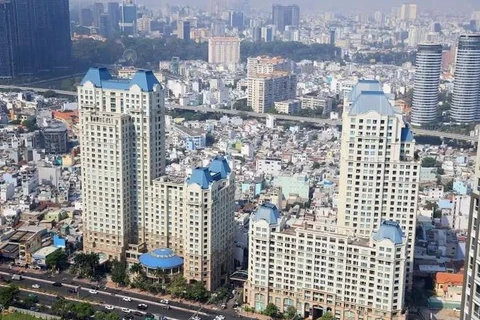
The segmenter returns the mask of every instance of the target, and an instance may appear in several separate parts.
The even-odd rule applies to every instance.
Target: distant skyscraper
[[[214,64],[231,64],[240,62],[240,39],[235,37],[214,37],[209,39],[208,54],[208,62]]]
[[[454,121],[462,123],[470,123],[480,120],[480,34],[469,34],[460,36],[457,49],[456,65],[454,75],[454,85],[451,108],[451,115]]]
[[[89,27],[93,25],[94,18],[93,17],[93,11],[89,8],[82,8],[80,12],[80,18],[79,16],[80,24],[81,26],[85,27]]]
[[[132,35],[136,34],[137,29],[136,31],[137,10],[136,5],[131,1],[133,0],[123,1],[121,8],[121,20],[119,24],[121,32],[126,35]]]
[[[336,37],[335,38],[336,32],[336,28],[332,27],[331,29],[330,27],[330,45],[335,45]]]
[[[255,112],[264,113],[273,108],[275,102],[293,99],[297,98],[296,97],[297,80],[296,75],[290,73],[290,61],[279,57],[259,56],[261,57],[248,58],[247,65],[247,93],[248,91],[247,103]]]
[[[114,30],[119,30],[120,14],[120,7],[118,2],[108,2],[107,7],[110,22],[113,29]]]
[[[111,25],[110,18],[111,17],[107,14],[101,14],[100,17],[99,31],[100,35],[101,35],[107,38],[111,36],[113,29]]]
[[[418,46],[416,58],[416,65],[412,107],[411,122],[414,125],[419,125],[419,126],[435,122],[437,115],[438,99],[440,78],[442,57],[442,46],[439,44],[422,44]]]
[[[409,125],[405,122],[401,113],[397,113],[382,90],[380,85],[377,81],[369,80],[361,80],[352,90],[346,100],[353,103],[346,106],[343,115],[343,125],[341,153],[337,225],[354,228],[358,236],[363,237],[367,236],[380,227],[383,221],[390,220],[398,222],[407,238],[407,261],[406,270],[407,278],[396,278],[400,281],[405,281],[407,288],[411,290],[413,273],[413,262],[418,196],[420,163],[415,158],[415,141]],[[397,300],[397,309],[402,309],[401,301]]]
[[[263,26],[265,27],[261,27],[261,40],[265,42],[270,42],[274,40],[274,26]]]
[[[70,67],[71,46],[70,31],[69,6],[68,0],[60,0],[56,1],[42,0],[31,1],[25,0],[0,1],[0,77],[7,78],[24,75],[33,75],[42,72],[50,72],[56,69],[61,69]]]
[[[95,2],[93,6],[93,19],[94,17],[93,25],[98,28],[100,28],[100,18],[103,13],[104,15],[104,4],[99,2]]]
[[[403,4],[400,9],[400,20],[407,21],[412,21],[416,20],[417,14],[417,5],[415,4]]]
[[[244,25],[244,16],[243,12],[238,12],[230,11],[229,14],[229,26],[233,28],[242,29],[243,29]]]
[[[212,21],[211,26],[210,35],[213,37],[224,37],[226,33],[226,22],[223,20],[220,19],[216,19]]]
[[[300,15],[299,6],[295,5],[285,6],[277,4],[272,5],[272,17],[273,23],[278,31],[282,33],[285,31],[285,26],[290,25],[294,26],[299,27]]]
[[[177,21],[177,37],[180,39],[186,40],[190,40],[190,30],[191,32],[190,22],[188,21]]]

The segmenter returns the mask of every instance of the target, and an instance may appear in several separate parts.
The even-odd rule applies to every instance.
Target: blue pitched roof
[[[370,111],[375,111],[383,115],[395,115],[395,112],[392,107],[385,94],[381,91],[362,91],[353,103],[349,111],[349,115],[357,115],[366,113]]]
[[[348,100],[351,102],[355,101],[360,94],[364,91],[383,91],[381,86],[379,82],[376,80],[372,80],[362,79],[364,80],[359,80],[355,86],[354,86],[349,95]]]
[[[385,239],[389,239],[390,240],[395,244],[399,244],[403,243],[403,232],[398,223],[398,222],[393,221],[389,220],[390,221],[383,221],[378,230],[378,231],[373,233],[373,239],[376,241],[381,241]]]
[[[214,173],[220,173],[220,178],[223,179],[227,178],[228,174],[232,171],[231,170],[226,159],[222,156],[216,156],[212,161],[209,166],[209,171],[213,172]]]
[[[160,249],[156,249],[151,252],[146,253],[142,254],[139,258],[139,262],[144,266],[151,269],[170,269],[182,266],[184,262],[182,258],[174,254],[173,250],[168,248],[162,248]]]
[[[212,176],[208,168],[204,167],[198,167],[193,170],[191,175],[187,182],[189,185],[192,184],[197,184],[203,189],[208,189],[210,184],[213,180]]]
[[[253,213],[252,219],[255,221],[263,220],[267,221],[270,225],[275,224],[277,224],[279,219],[280,219],[280,213],[276,206],[270,203],[266,203],[262,205]]]
[[[401,141],[404,142],[409,142],[414,141],[414,138],[412,130],[411,131],[410,127],[406,126],[407,127],[402,128],[401,133]]]
[[[132,79],[114,79],[106,68],[90,68],[89,70],[82,80],[80,84],[83,85],[87,82],[92,82],[96,87],[113,90],[129,90],[132,86],[136,85],[140,87],[142,91],[146,92],[153,91],[154,85],[160,85],[160,83],[153,73],[152,71],[140,70],[136,71],[136,72]]]

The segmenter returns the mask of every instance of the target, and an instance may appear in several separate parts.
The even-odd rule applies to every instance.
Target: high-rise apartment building
[[[417,16],[417,5],[415,4],[403,4],[400,9],[400,17],[399,15],[400,20],[407,21],[412,21],[416,20]]]
[[[465,268],[461,310],[460,319],[463,320],[480,320],[480,236],[479,231],[480,211],[479,207],[480,201],[480,152],[477,152],[475,176],[474,181],[474,188],[471,195],[472,201],[470,208],[468,232],[468,236],[466,248]]]
[[[191,26],[189,21],[177,21],[177,37],[180,39],[186,40],[190,40],[190,36]]]
[[[239,12],[231,11],[229,13],[229,26],[233,28],[238,28],[236,29],[242,30],[244,26],[244,16],[243,12]]]
[[[189,177],[165,175],[165,123],[164,90],[151,71],[137,71],[130,80],[114,79],[106,69],[91,68],[78,87],[78,95],[80,126],[80,145],[82,149],[82,199],[84,203],[84,251],[96,252],[109,259],[126,259],[130,263],[137,262],[138,257],[148,249],[169,248],[184,258],[183,271],[187,281],[203,281],[209,291],[225,283],[233,267],[234,197],[234,176],[226,159],[222,157],[214,158],[208,167],[195,167]]]
[[[240,63],[240,45],[241,39],[234,37],[215,37],[209,39],[208,46],[208,62],[214,64],[229,64]]]
[[[275,102],[280,101],[295,99],[296,95],[297,80],[296,75],[291,74],[291,62],[287,59],[279,57],[260,56],[258,57],[250,57],[247,61],[247,89],[248,93],[247,100],[247,104],[256,112],[263,113],[273,108]]]
[[[416,58],[416,64],[413,97],[411,117],[411,124],[420,126],[433,123],[437,117],[438,99],[440,79],[442,58],[442,45],[438,44],[422,44],[418,46]]]
[[[282,33],[285,31],[285,26],[291,25],[299,28],[300,18],[300,11],[298,5],[291,5],[287,6],[276,4],[272,5],[272,19],[273,23],[278,31]]]
[[[460,36],[457,49],[456,64],[454,74],[454,86],[451,107],[451,115],[454,121],[461,123],[468,123],[475,122],[480,120],[480,34],[467,34]]]
[[[140,244],[145,243],[144,225],[149,204],[145,196],[152,181],[164,174],[165,165],[164,98],[164,90],[151,71],[138,71],[129,82],[114,79],[105,68],[91,68],[78,87],[79,118],[80,128],[80,145],[82,149],[82,198],[84,205],[84,250],[88,252],[102,252],[109,258],[123,258],[129,244]]]
[[[28,0],[10,0],[0,2],[0,78],[11,78],[17,76],[37,74],[70,67],[71,50],[69,7],[68,0],[49,1],[43,0],[32,1]]]
[[[317,319],[327,312],[331,313],[338,319],[370,319],[394,320],[406,319],[402,311],[404,294],[405,260],[407,240],[397,222],[385,221],[378,225],[377,229],[367,235],[359,237],[354,227],[338,227],[322,222],[322,218],[310,213],[298,218],[282,216],[274,205],[268,203],[259,207],[250,217],[249,238],[249,262],[248,277],[244,291],[244,301],[257,311],[263,311],[268,303],[273,303],[283,312],[290,306],[294,306],[301,317]]]
[[[94,20],[93,16],[93,12],[92,9],[88,8],[83,8],[80,10],[80,14],[79,21],[80,25],[86,27],[91,27],[93,24],[93,20]]]
[[[216,156],[207,167],[196,167],[186,181],[185,177],[165,176],[153,181],[149,198],[150,202],[150,219],[145,226],[145,237],[149,248],[164,247],[169,247],[184,258],[184,277],[189,281],[204,282],[208,290],[214,290],[228,281],[228,277],[233,272],[234,254],[234,229],[235,195],[234,176],[225,158]]]
[[[269,74],[258,74],[248,77],[247,82],[248,93],[247,100],[247,105],[251,106],[254,111],[259,113],[263,113],[267,112],[274,107],[274,103],[278,101],[290,100],[296,98],[296,94],[297,80],[296,75],[283,71],[275,71]]]
[[[402,114],[394,109],[386,96],[383,92],[379,83],[371,80],[362,80],[354,87],[347,100],[352,102],[343,112],[343,121],[340,172],[339,197],[337,225],[354,228],[358,236],[366,237],[374,230],[378,229],[384,220],[392,220],[399,223],[407,239],[407,264],[406,269],[407,277],[406,281],[407,289],[411,289],[413,270],[413,260],[420,163],[415,157],[415,141],[408,123],[404,122]]]
[[[125,35],[135,35],[137,31],[136,29],[137,13],[137,8],[135,3],[131,0],[124,0],[120,8],[120,24],[119,22],[120,31]]]

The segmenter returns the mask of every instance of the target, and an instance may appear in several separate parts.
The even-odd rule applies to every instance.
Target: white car
[[[161,303],[165,304],[169,304],[169,300],[163,299],[161,299],[160,302]]]
[[[98,291],[92,289],[88,291],[90,292],[88,293],[93,294],[98,294]]]
[[[123,297],[123,301],[130,302],[133,300],[129,297]]]
[[[115,307],[111,305],[107,305],[106,304],[105,309],[110,310],[110,311],[115,309]]]
[[[127,308],[121,308],[121,311],[128,314],[132,311],[131,310]]]
[[[38,284],[34,284],[33,283],[32,288],[37,289],[41,288],[40,287],[40,285]]]

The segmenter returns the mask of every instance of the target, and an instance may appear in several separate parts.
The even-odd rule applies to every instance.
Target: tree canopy
[[[4,307],[2,308],[7,308],[10,306],[14,299],[19,293],[19,287],[15,285],[8,285],[10,286],[1,287],[0,290],[0,304]]]
[[[68,257],[66,253],[62,250],[58,250],[54,252],[47,256],[45,260],[47,268],[55,270],[62,270],[67,268],[68,264]]]
[[[333,314],[329,312],[328,312],[324,314],[323,314],[321,318],[319,319],[322,320],[335,320],[335,318]]]
[[[124,284],[126,283],[128,278],[127,269],[126,263],[122,261],[114,260],[112,264],[111,272],[110,273],[112,281],[118,285],[119,284]]]
[[[273,318],[274,318],[278,317],[280,313],[278,308],[275,304],[271,303],[269,303],[265,308],[262,313],[265,315],[269,316]]]

